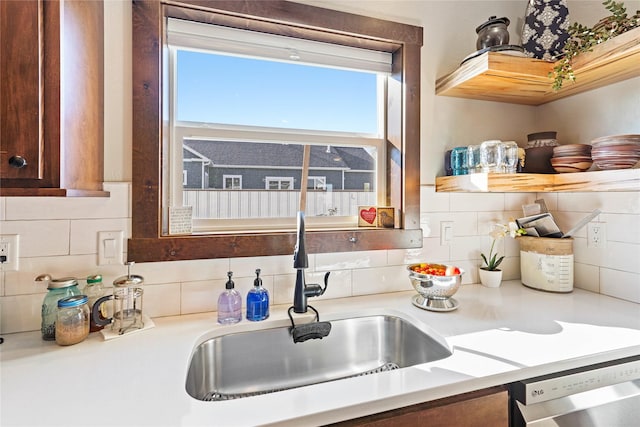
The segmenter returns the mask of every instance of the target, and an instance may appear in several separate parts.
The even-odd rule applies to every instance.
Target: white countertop
[[[217,326],[215,313],[155,319],[155,328],[106,341],[97,332],[78,345],[63,347],[41,340],[39,332],[4,335],[5,341],[0,347],[1,425],[63,425],[158,426],[199,425],[231,426],[280,425],[318,425],[356,417],[545,374],[640,354],[640,305],[576,289],[571,294],[552,294],[529,289],[514,281],[505,283],[499,288],[486,288],[479,285],[463,285],[455,296],[461,306],[455,311],[443,313],[425,311],[411,305],[412,292],[406,292],[313,302],[324,320],[363,314],[392,314],[422,324],[444,337],[453,350],[453,355],[443,360],[373,375],[319,384],[271,394],[223,402],[203,402],[190,397],[184,389],[190,355],[194,346],[213,334],[287,325],[286,305],[273,307],[270,319],[256,323],[246,321],[230,326]]]

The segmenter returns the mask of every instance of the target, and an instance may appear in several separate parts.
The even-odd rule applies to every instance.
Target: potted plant
[[[611,15],[602,19],[592,28],[586,26],[576,22],[569,26],[568,30],[569,38],[563,48],[561,56],[550,75],[554,80],[552,89],[556,91],[561,89],[565,80],[574,81],[576,79],[573,71],[572,62],[575,57],[582,53],[590,51],[597,45],[607,40],[640,26],[640,11],[635,11],[637,12],[629,17],[623,2],[617,2],[613,0],[606,0],[602,3]]]
[[[515,221],[511,220],[507,225],[501,224],[495,224],[490,234],[492,241],[488,257],[483,252],[481,255],[483,263],[479,270],[479,275],[481,284],[487,287],[499,287],[502,280],[502,271],[498,268],[504,259],[504,255],[498,257],[498,251],[494,252],[495,245],[497,241],[502,239],[508,234],[513,238],[526,234],[526,231],[518,226]]]

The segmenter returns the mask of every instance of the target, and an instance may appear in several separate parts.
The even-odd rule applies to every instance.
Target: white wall
[[[596,207],[603,211],[598,220],[606,222],[607,241],[604,249],[587,248],[584,229],[575,238],[576,286],[640,303],[640,193],[482,194],[434,193],[435,176],[443,173],[442,156],[447,149],[488,139],[516,140],[523,145],[529,132],[556,129],[562,143],[587,142],[595,136],[618,133],[640,133],[640,80],[635,79],[538,107],[532,107],[434,96],[434,79],[454,69],[464,57],[475,50],[475,27],[492,15],[510,17],[512,42],[517,42],[527,1],[441,1],[345,0],[341,1],[303,1],[310,4],[423,26],[425,35],[422,57],[422,85],[421,224],[425,234],[423,249],[311,255],[308,281],[320,281],[325,270],[333,272],[329,290],[322,299],[411,289],[405,272],[405,264],[426,260],[456,263],[467,270],[463,283],[476,283],[481,251],[487,251],[490,241],[487,235],[490,224],[519,215],[520,206],[543,196],[564,230]],[[0,273],[0,333],[39,329],[40,305],[47,289],[32,279],[46,271],[57,277],[103,273],[107,285],[126,272],[124,266],[97,266],[97,231],[123,230],[129,236],[131,214],[130,210],[131,152],[131,2],[118,0],[105,0],[105,187],[113,194],[110,199],[0,198],[0,233],[20,235],[20,271]],[[145,307],[151,316],[177,315],[213,310],[229,269],[235,272],[240,290],[245,294],[251,285],[255,268],[263,269],[264,281],[275,303],[286,304],[292,300],[294,277],[290,256],[136,264],[134,272],[146,278]],[[599,1],[569,1],[570,14],[584,24],[592,24],[606,14]],[[504,266],[506,279],[519,278],[518,243],[508,239],[499,246],[507,256]],[[439,232],[441,220],[454,221],[454,240],[450,246],[440,246]],[[640,1],[626,2],[630,11],[640,7]]]

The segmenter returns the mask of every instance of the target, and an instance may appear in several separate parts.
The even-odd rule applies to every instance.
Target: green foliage
[[[496,242],[496,239],[494,239],[491,246],[488,260],[485,255],[481,253],[481,256],[486,267],[481,267],[486,270],[493,271],[498,270],[498,266],[500,265],[503,260],[505,256],[504,255],[497,259],[497,251],[494,255],[493,252],[494,246]]]
[[[575,81],[575,75],[572,66],[573,58],[584,52],[592,51],[593,47],[607,40],[632,29],[640,26],[640,11],[637,11],[633,16],[629,17],[623,2],[617,2],[613,0],[605,0],[603,4],[612,15],[599,21],[592,29],[579,23],[572,23],[568,29],[569,38],[563,49],[563,55],[549,75],[554,78],[553,86],[553,90],[557,91],[562,87],[565,80]]]

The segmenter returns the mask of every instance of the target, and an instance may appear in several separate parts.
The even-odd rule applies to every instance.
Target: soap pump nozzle
[[[259,268],[255,270],[256,275],[256,279],[254,279],[254,287],[261,287],[262,285],[262,279],[260,278],[261,268],[260,270]]]
[[[228,289],[234,289],[234,283],[232,279],[233,273],[232,271],[227,272],[228,280],[225,285],[225,288]]]

